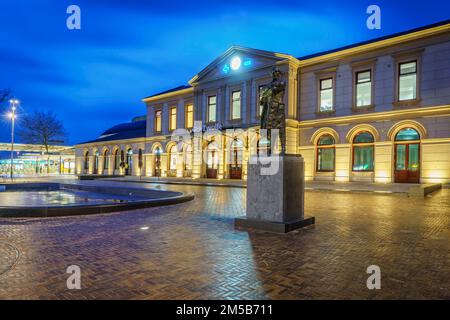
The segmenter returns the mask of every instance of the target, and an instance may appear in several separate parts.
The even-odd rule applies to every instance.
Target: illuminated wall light
[[[231,69],[236,71],[236,70],[240,69],[241,65],[242,65],[242,61],[240,57],[234,57],[231,62]]]

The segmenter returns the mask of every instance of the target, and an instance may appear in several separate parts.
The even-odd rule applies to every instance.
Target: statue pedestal
[[[251,158],[248,167],[247,196],[247,207],[246,218],[237,218],[235,221],[235,227],[240,228],[251,228],[280,233],[286,233],[296,229],[312,225],[316,222],[314,217],[304,218],[304,190],[305,186],[304,173],[304,163],[303,158],[299,155],[283,155],[285,156],[274,157],[271,164],[265,165],[260,163],[256,157]],[[273,168],[270,172],[266,172],[269,167]]]

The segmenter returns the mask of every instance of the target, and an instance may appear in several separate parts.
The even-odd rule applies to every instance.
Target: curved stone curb
[[[112,187],[98,186],[88,186],[78,185],[60,184],[56,190],[61,188],[106,193],[110,195],[136,195],[144,197],[151,194],[153,198],[158,193],[166,196],[150,199],[136,200],[120,203],[96,204],[82,204],[55,206],[37,206],[33,207],[19,206],[0,206],[0,218],[36,218],[98,214],[132,210],[160,206],[172,205],[194,200],[194,194],[159,190]],[[40,184],[43,189],[50,187],[54,190],[55,184],[48,185]],[[33,185],[33,190],[37,186]]]

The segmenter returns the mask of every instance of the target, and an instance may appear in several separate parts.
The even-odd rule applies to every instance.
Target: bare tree
[[[9,89],[1,89],[0,92],[0,105],[5,101],[11,96],[11,90]]]
[[[25,143],[42,145],[45,150],[45,154],[48,156],[47,163],[49,163],[49,146],[57,144],[62,144],[65,137],[65,131],[63,125],[56,117],[53,112],[34,111],[33,113],[24,115],[20,123],[18,134],[22,141]],[[49,173],[49,165],[47,165],[47,170]]]

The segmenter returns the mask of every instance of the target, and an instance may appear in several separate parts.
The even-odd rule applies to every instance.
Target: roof
[[[169,93],[191,88],[191,86],[189,85],[183,85],[167,90],[154,94],[143,99],[146,99],[157,96]]]
[[[90,143],[111,141],[120,140],[139,138],[144,138],[146,135],[146,120],[136,121],[127,123],[123,123],[112,127],[107,130],[100,135],[97,139],[81,143],[79,144],[86,144]]]
[[[324,55],[337,52],[344,50],[349,49],[360,46],[377,42],[389,39],[416,32],[436,27],[445,25],[450,23],[450,19],[443,21],[409,30],[392,34],[386,36],[380,37],[365,41],[337,48],[321,52],[303,56],[296,59],[301,60],[305,60]]]

